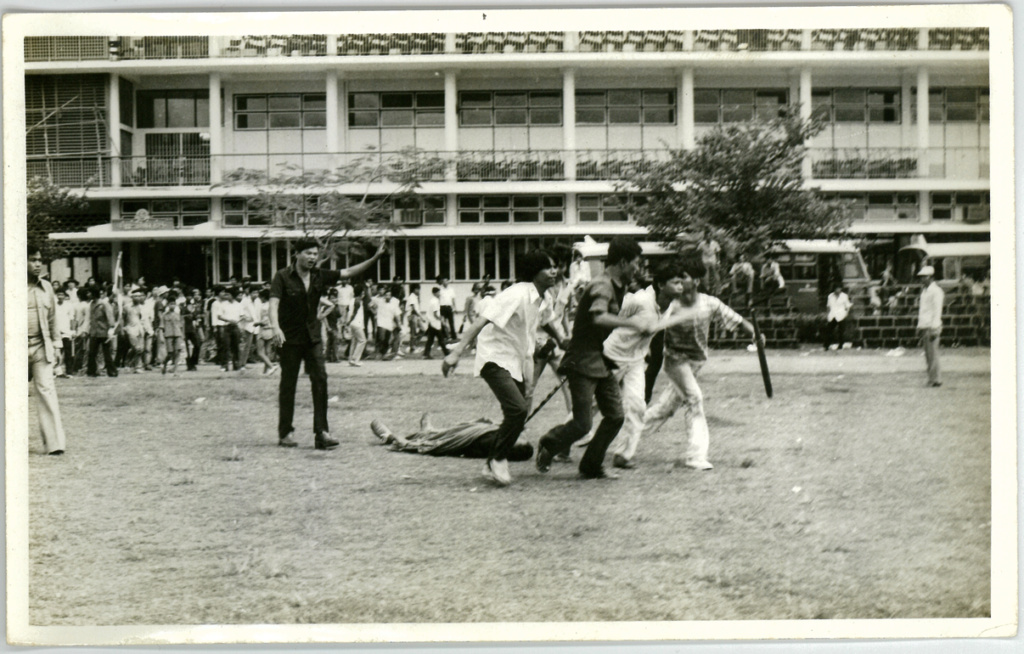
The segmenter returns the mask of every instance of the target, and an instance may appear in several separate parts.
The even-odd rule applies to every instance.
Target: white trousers
[[[645,362],[641,360],[633,363],[623,364],[615,371],[615,378],[620,383],[624,423],[611,447],[612,453],[630,460],[635,456],[644,428],[644,416],[646,408],[645,393]]]
[[[659,429],[681,408],[685,408],[684,435],[687,444],[684,459],[686,463],[707,461],[709,449],[709,434],[701,390],[695,378],[703,363],[684,362],[666,358],[663,365],[663,372],[672,383],[646,411],[643,417],[644,427],[642,437],[647,438]]]
[[[39,423],[45,448],[48,453],[65,449],[65,435],[61,419],[54,379],[54,368],[53,363],[46,361],[45,347],[41,344],[29,349],[29,363],[31,370]]]

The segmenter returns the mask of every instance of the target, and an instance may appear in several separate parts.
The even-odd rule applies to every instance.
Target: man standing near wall
[[[920,333],[927,364],[928,387],[941,387],[939,351],[942,323],[942,312],[944,297],[944,293],[934,279],[935,272],[933,266],[924,266],[917,275],[922,279],[923,287],[919,308],[918,329]]]
[[[279,445],[288,448],[297,447],[297,443],[292,439],[295,395],[300,363],[304,362],[311,382],[314,411],[315,449],[330,450],[338,446],[338,441],[331,439],[327,419],[327,377],[320,325],[317,314],[321,298],[328,288],[335,285],[343,278],[350,278],[361,273],[375,263],[386,250],[386,241],[382,240],[375,254],[365,261],[340,271],[326,270],[316,267],[319,256],[319,245],[314,239],[302,239],[295,244],[293,265],[278,271],[271,282],[269,315],[275,343],[280,347],[281,378],[279,392]]]
[[[27,250],[28,292],[27,302],[28,324],[28,360],[37,402],[38,419],[45,447],[49,455],[62,455],[65,449],[65,437],[60,414],[54,379],[54,364],[57,359],[57,350],[62,349],[62,342],[58,328],[56,316],[57,300],[51,284],[41,277],[43,268],[41,251],[37,246],[29,245]]]

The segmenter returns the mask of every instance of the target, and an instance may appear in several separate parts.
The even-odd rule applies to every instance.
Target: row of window
[[[874,192],[872,193],[843,193],[828,195],[829,199],[836,199],[846,203],[854,220],[916,220],[920,219],[919,197],[916,193],[896,192]],[[931,206],[930,214],[932,220],[947,221],[982,222],[989,220],[990,204],[990,196],[989,192],[967,191],[955,192],[932,192],[929,197]]]
[[[563,104],[560,90],[536,91],[463,91],[458,94],[459,125],[465,127],[532,125],[557,126],[562,125]],[[677,93],[670,89],[618,89],[614,90],[581,90],[576,93],[576,123],[582,125],[671,125],[677,122]],[[444,126],[444,93],[432,92],[369,92],[349,93],[349,128],[438,127]],[[322,93],[240,95],[234,96],[234,128],[238,130],[319,129],[326,128],[326,95]],[[778,117],[790,102],[789,89],[697,89],[694,93],[694,119],[697,124],[716,124]],[[839,88],[812,90],[813,115],[830,122],[901,123],[901,93],[899,89]],[[209,126],[209,102],[207,90],[138,91],[138,127],[143,128],[196,128]],[[989,91],[985,87],[930,88],[930,122],[989,121]],[[911,98],[912,114],[916,121],[916,100]]]

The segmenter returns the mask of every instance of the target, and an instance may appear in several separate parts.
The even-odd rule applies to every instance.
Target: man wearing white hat
[[[927,387],[941,387],[940,373],[939,350],[942,322],[942,309],[944,297],[944,293],[934,279],[935,271],[932,266],[924,266],[918,274],[922,281],[924,287],[920,298],[918,327],[926,357],[928,380]]]

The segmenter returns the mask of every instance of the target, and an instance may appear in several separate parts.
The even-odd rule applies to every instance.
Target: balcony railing
[[[901,51],[921,49],[940,50],[987,51],[989,47],[989,28],[927,28],[927,45],[918,28],[810,29],[810,37],[805,43],[803,30],[595,31],[571,32],[468,32],[447,34],[439,32],[378,34],[315,35],[183,36],[125,36],[109,40],[104,37],[27,37],[23,43],[26,62],[58,61],[190,59],[222,57],[432,55],[443,54],[469,55],[506,53],[619,52],[656,53],[695,51],[745,52],[814,50],[819,51]]]
[[[40,176],[67,188],[206,186],[230,178],[258,183],[281,177],[315,179],[322,174],[325,184],[340,184],[342,180],[332,179],[329,172],[360,161],[364,167],[379,167],[380,181],[403,181],[413,169],[418,181],[433,182],[455,181],[467,182],[619,181],[668,158],[670,150],[586,150],[490,151],[420,152],[411,160],[407,152],[384,152],[294,153],[119,157],[99,156],[55,157],[27,160],[28,177]],[[813,179],[904,179],[922,177],[937,179],[987,179],[989,175],[989,148],[949,147],[920,151],[914,148],[812,148],[809,153]]]

